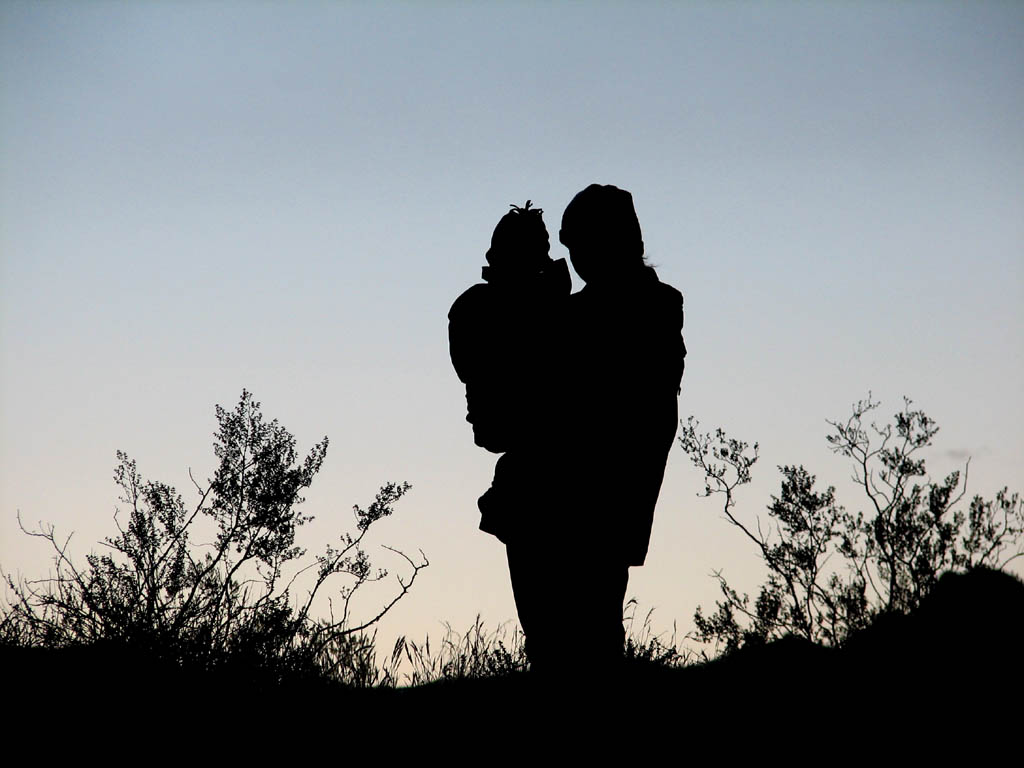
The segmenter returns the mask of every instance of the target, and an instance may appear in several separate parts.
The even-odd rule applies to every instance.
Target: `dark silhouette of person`
[[[514,206],[496,225],[481,276],[485,282],[470,287],[454,303],[449,313],[449,340],[452,363],[460,380],[466,385],[467,420],[472,425],[475,443],[491,452],[504,454],[497,462],[493,486],[480,498],[481,529],[507,543],[523,528],[522,521],[514,519],[528,497],[545,494],[531,468],[543,462],[539,439],[545,434],[559,409],[549,386],[558,348],[564,344],[562,318],[572,282],[564,259],[552,260],[549,256],[550,242],[540,209],[532,208],[529,199],[522,208]]]
[[[563,213],[560,240],[569,250],[574,269],[587,285],[570,298],[564,324],[567,342],[564,353],[551,368],[564,393],[564,409],[547,424],[542,465],[557,470],[539,484],[547,498],[533,500],[542,517],[522,516],[528,530],[506,542],[512,586],[532,668],[542,672],[566,671],[569,664],[584,676],[615,667],[621,661],[624,643],[622,614],[629,567],[644,564],[650,539],[654,510],[678,422],[678,397],[686,352],[682,336],[683,298],[679,291],[659,281],[654,268],[645,263],[643,237],[630,193],[616,187],[593,184],[576,195]]]
[[[512,226],[525,226],[527,209],[513,209],[496,228],[488,258],[493,270],[504,252],[528,274],[503,284],[491,273],[487,286],[474,286],[456,301],[449,316],[452,361],[460,378],[467,384],[468,415],[478,445],[505,454],[498,460],[491,488],[480,498],[481,528],[505,542],[512,587],[532,669],[543,674],[594,675],[621,662],[624,640],[622,612],[629,567],[645,562],[656,500],[677,426],[677,400],[686,352],[682,336],[682,294],[658,280],[655,270],[646,264],[640,228],[630,193],[612,186],[591,185],[572,200],[563,215],[560,238],[586,288],[566,299],[568,274],[548,258],[545,229],[543,259],[537,258],[539,231],[524,240],[510,236]]]

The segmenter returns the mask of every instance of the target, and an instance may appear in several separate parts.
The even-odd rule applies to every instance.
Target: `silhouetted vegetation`
[[[479,617],[465,634],[449,628],[439,643],[400,637],[385,658],[378,659],[375,624],[408,590],[427,561],[405,558],[410,570],[392,597],[358,622],[349,608],[360,587],[387,575],[373,566],[362,545],[373,523],[390,514],[409,485],[386,484],[368,508],[355,507],[355,531],[311,558],[296,544],[297,530],[310,519],[297,509],[326,455],[326,437],[301,459],[290,432],[261,416],[259,407],[245,391],[233,412],[217,408],[216,473],[205,485],[196,484],[199,501],[188,509],[172,487],[142,479],[133,461],[121,453],[115,476],[126,508],[105,554],[90,554],[79,568],[52,527],[32,532],[53,547],[55,571],[45,580],[8,582],[8,603],[0,620],[0,647],[10,683],[41,698],[54,690],[105,691],[118,701],[184,702],[225,691],[289,690],[312,702],[333,696],[340,707],[364,695],[385,713],[402,713],[416,703],[422,723],[440,723],[453,706],[486,728],[494,728],[495,713],[536,718],[559,714],[556,689],[596,707],[615,700],[678,702],[664,713],[667,727],[677,716],[711,729],[732,727],[716,714],[728,708],[732,718],[784,719],[827,679],[837,681],[846,708],[870,705],[873,689],[854,682],[869,679],[897,682],[907,705],[953,690],[967,697],[1024,678],[1024,660],[1015,645],[1024,615],[1024,582],[997,570],[1018,556],[1024,523],[1019,496],[1001,492],[993,503],[976,497],[961,510],[966,495],[958,472],[937,483],[927,479],[921,454],[938,429],[907,401],[891,426],[864,425],[876,402],[862,401],[845,422],[833,422],[829,442],[837,453],[855,461],[857,482],[868,496],[869,513],[849,513],[801,467],[782,467],[783,487],[768,509],[770,528],[746,524],[736,512],[736,489],[749,482],[758,447],[685,425],[681,444],[707,478],[706,495],[722,494],[726,517],[756,544],[770,575],[753,602],[718,576],[725,598],[708,617],[698,608],[694,638],[726,653],[696,653],[653,631],[650,611],[640,621],[635,600],[627,604],[623,672],[586,678],[584,636],[564,637],[560,672],[532,681],[522,633],[514,624],[488,630]],[[339,598],[320,616],[316,596],[331,586]],[[627,713],[639,726],[662,712],[643,708]],[[768,691],[774,707],[768,715],[761,709]]]
[[[768,507],[768,523],[747,524],[735,511],[737,490],[751,480],[751,469],[758,457],[758,446],[727,437],[722,430],[702,434],[692,416],[679,439],[683,448],[706,477],[705,496],[721,495],[725,517],[755,545],[769,572],[754,601],[732,588],[721,573],[716,574],[724,597],[710,616],[696,609],[696,638],[727,653],[792,635],[826,646],[839,646],[881,617],[909,614],[919,608],[945,571],[965,572],[981,568],[1001,569],[1021,554],[1024,513],[1019,494],[1001,490],[993,503],[975,495],[964,512],[960,507],[966,493],[966,473],[954,472],[938,483],[928,477],[921,453],[939,430],[934,421],[906,400],[893,423],[880,426],[868,420],[879,404],[869,398],[856,404],[848,420],[829,422],[833,432],[826,438],[833,451],[853,461],[853,478],[867,496],[867,511],[850,512],[836,502],[834,486],[816,491],[815,478],[802,466],[783,466],[781,491]]]
[[[490,631],[479,615],[467,631],[459,632],[446,623],[442,640],[432,642],[428,635],[420,642],[403,635],[398,638],[389,656],[378,663],[374,637],[358,636],[350,640],[360,646],[358,652],[348,654],[349,663],[337,666],[339,680],[358,688],[414,686],[470,680],[505,678],[520,675],[530,670],[523,632],[517,625],[505,622]],[[625,616],[626,634],[624,653],[626,661],[634,667],[681,668],[691,660],[692,655],[678,646],[675,631],[667,638],[654,631],[651,610],[638,622],[636,600],[629,600]],[[582,637],[566,637],[563,653],[566,672],[579,663],[578,645],[587,641]]]
[[[499,625],[494,631],[487,630],[478,616],[467,632],[460,634],[447,625],[445,635],[439,644],[432,646],[428,636],[421,644],[401,636],[397,641],[391,657],[392,670],[408,664],[408,671],[393,676],[393,681],[411,685],[419,685],[441,681],[451,681],[511,676],[527,671],[528,667],[523,634],[518,627],[507,623]]]
[[[101,646],[198,673],[243,674],[250,680],[271,684],[302,678],[359,679],[367,657],[366,632],[408,592],[420,570],[428,565],[425,557],[418,561],[385,546],[408,564],[409,575],[397,579],[397,591],[389,601],[359,620],[352,614],[353,599],[363,585],[386,578],[388,572],[373,565],[363,543],[373,524],[391,514],[395,505],[411,487],[406,483],[384,484],[369,507],[354,507],[355,533],[342,533],[338,543],[309,558],[296,541],[297,530],[312,519],[299,511],[303,496],[325,459],[328,443],[326,436],[300,461],[293,436],[275,420],[266,422],[251,395],[245,391],[233,411],[218,408],[214,450],[219,463],[213,478],[203,485],[193,480],[199,501],[189,508],[174,487],[142,478],[134,461],[120,451],[114,476],[126,509],[114,515],[119,534],[105,540],[106,554],[88,554],[84,567],[75,564],[69,552],[70,537],[62,540],[52,526],[25,533],[45,540],[53,549],[54,569],[48,579],[16,581],[7,575],[8,603],[0,623],[0,640],[7,646],[42,649]],[[325,612],[317,598],[329,588],[335,590]]]

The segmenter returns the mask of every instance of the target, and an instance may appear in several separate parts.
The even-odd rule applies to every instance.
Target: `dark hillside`
[[[643,664],[627,666],[619,677],[595,679],[577,675],[545,680],[524,674],[501,678],[442,681],[411,688],[352,689],[316,680],[270,681],[257,669],[226,668],[210,674],[171,667],[141,653],[109,645],[57,650],[2,648],[6,701],[21,711],[57,711],[78,718],[125,721],[166,716],[207,729],[214,712],[216,722],[274,722],[345,723],[365,736],[457,727],[470,738],[488,741],[521,729],[583,728],[577,735],[603,724],[640,733],[653,725],[666,734],[683,727],[691,735],[726,735],[741,727],[798,727],[805,737],[824,738],[837,719],[866,724],[895,708],[904,722],[927,719],[954,702],[986,703],[994,718],[1007,713],[1024,685],[1024,659],[1020,643],[1024,621],[1024,582],[1003,572],[979,570],[964,575],[946,574],[918,612],[908,616],[884,617],[840,649],[826,649],[793,637],[743,650],[709,663],[674,670]]]

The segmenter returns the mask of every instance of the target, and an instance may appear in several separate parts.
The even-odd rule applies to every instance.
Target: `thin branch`
[[[423,563],[416,563],[404,553],[386,545],[381,546],[402,557],[412,566],[413,570],[408,582],[404,582],[399,575],[396,578],[402,590],[372,618],[357,626],[346,629],[344,634],[348,635],[364,630],[378,621],[403,597],[408,593],[420,571],[430,565],[423,551],[419,550]]]

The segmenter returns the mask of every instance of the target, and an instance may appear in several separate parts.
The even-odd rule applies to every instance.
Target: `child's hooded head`
[[[511,210],[502,217],[494,229],[490,248],[486,254],[487,263],[496,270],[508,274],[533,274],[549,263],[549,236],[542,218],[542,209],[530,207],[532,202],[528,200],[522,208],[512,205]]]

